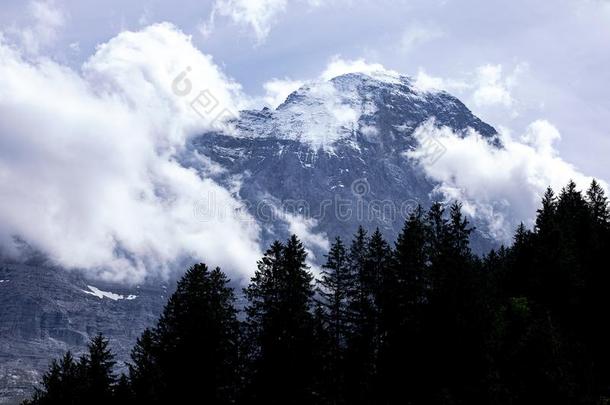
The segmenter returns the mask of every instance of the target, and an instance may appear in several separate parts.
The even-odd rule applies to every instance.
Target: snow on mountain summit
[[[289,95],[285,101],[274,110],[268,109],[242,111],[236,125],[238,136],[248,138],[273,138],[298,141],[315,149],[331,150],[337,141],[353,137],[357,133],[372,135],[378,133],[379,124],[389,119],[395,121],[400,119],[393,114],[402,114],[405,118],[401,125],[411,126],[420,120],[411,120],[415,116],[429,117],[431,111],[438,111],[443,114],[458,110],[469,111],[460,101],[444,92],[432,92],[417,88],[409,77],[383,72],[377,73],[349,73],[326,80],[315,81],[306,84]]]

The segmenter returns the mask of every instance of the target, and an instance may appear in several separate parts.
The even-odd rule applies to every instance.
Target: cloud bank
[[[252,271],[259,256],[258,229],[253,222],[230,217],[201,219],[193,214],[194,202],[212,193],[219,204],[239,211],[241,203],[219,185],[180,165],[174,157],[189,136],[213,127],[218,121],[203,114],[215,106],[213,113],[239,109],[243,99],[240,86],[224,75],[211,58],[194,48],[190,39],[170,24],[157,24],[137,32],[124,32],[101,46],[79,72],[45,58],[27,60],[19,50],[5,40],[0,41],[0,194],[0,243],[18,255],[17,239],[25,240],[60,266],[89,270],[89,274],[113,280],[136,282],[152,275],[167,275],[174,264],[187,257],[223,267],[234,274],[245,275]]]
[[[584,174],[558,156],[554,145],[560,138],[560,133],[553,125],[542,119],[530,124],[523,135],[515,140],[508,132],[501,133],[503,147],[499,148],[492,145],[478,133],[471,129],[465,137],[455,133],[448,127],[438,127],[432,119],[415,130],[414,136],[420,141],[431,137],[446,146],[446,152],[441,158],[432,162],[424,157],[428,151],[422,146],[404,154],[410,157],[416,159],[429,177],[440,183],[436,190],[442,199],[463,201],[465,213],[488,224],[488,233],[499,241],[510,242],[515,228],[522,221],[531,227],[545,189],[549,186],[558,191],[572,179],[582,190],[587,189],[592,179]]]

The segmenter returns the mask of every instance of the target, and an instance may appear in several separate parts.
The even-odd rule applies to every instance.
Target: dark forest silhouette
[[[75,360],[70,353],[51,365],[35,395],[24,404],[264,404],[269,405],[304,404],[610,404],[610,239],[610,216],[606,198],[599,184],[594,181],[584,196],[571,181],[557,196],[548,188],[532,231],[522,225],[516,230],[513,246],[493,251],[481,258],[470,252],[469,238],[472,231],[457,202],[446,210],[438,203],[426,211],[419,208],[407,219],[395,245],[390,245],[378,230],[369,235],[362,227],[348,244],[337,238],[331,246],[321,278],[316,283],[307,266],[305,249],[295,235],[284,243],[276,242],[267,250],[244,293],[247,304],[241,317],[226,275],[201,263],[190,268],[178,284],[155,328],[144,331],[133,350],[128,375],[115,376],[113,355],[102,335],[91,340],[88,354]]]

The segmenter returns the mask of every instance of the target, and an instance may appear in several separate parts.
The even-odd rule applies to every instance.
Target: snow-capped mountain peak
[[[285,101],[274,110],[268,109],[242,111],[236,123],[237,137],[254,138],[271,138],[298,141],[309,146],[314,150],[334,150],[334,145],[339,141],[355,137],[358,133],[370,136],[376,134],[385,121],[398,121],[397,125],[410,126],[432,116],[450,113],[455,110],[456,115],[471,115],[470,111],[458,100],[445,92],[432,92],[423,90],[415,86],[410,78],[385,72],[369,73],[350,73],[338,76],[328,80],[321,80],[307,83],[289,95]],[[487,127],[485,133],[490,134],[495,132],[492,127]]]

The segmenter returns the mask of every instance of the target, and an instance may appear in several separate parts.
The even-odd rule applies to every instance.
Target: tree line
[[[518,226],[511,247],[502,247],[480,258],[471,251],[468,241],[473,230],[457,202],[446,209],[440,204],[412,212],[396,241],[391,245],[378,229],[369,234],[361,226],[348,244],[339,238],[332,243],[321,275],[316,281],[306,263],[307,253],[297,236],[272,244],[258,263],[256,272],[243,292],[246,303],[244,310],[237,309],[236,295],[223,271],[198,264],[190,268],[178,283],[156,326],[143,332],[132,351],[127,373],[118,377],[114,372],[115,362],[106,340],[98,335],[89,344],[89,353],[76,360],[69,354],[51,364],[34,396],[23,404],[168,404],[172,403],[297,405],[418,404],[610,404],[610,328],[606,328],[610,312],[610,273],[608,253],[610,246],[610,216],[606,195],[595,180],[583,195],[572,181],[557,195],[549,188],[543,198],[533,229]]]

